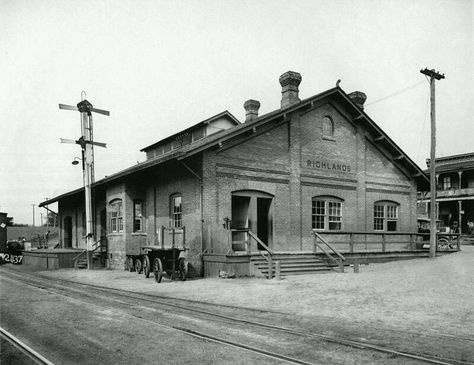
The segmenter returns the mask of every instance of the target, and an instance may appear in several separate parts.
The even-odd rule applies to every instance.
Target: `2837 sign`
[[[0,253],[0,263],[7,263],[18,264],[22,264],[23,256],[24,255],[15,255],[7,253]]]

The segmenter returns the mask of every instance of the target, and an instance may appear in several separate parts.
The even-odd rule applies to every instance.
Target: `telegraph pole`
[[[33,228],[35,225],[35,214],[34,210],[35,204],[31,204],[33,209]]]
[[[430,165],[430,196],[431,198],[430,203],[431,207],[430,212],[430,258],[436,258],[437,232],[437,227],[436,223],[437,219],[436,210],[436,168],[435,164],[436,148],[436,127],[435,104],[435,80],[440,80],[445,78],[444,74],[441,74],[433,69],[429,70],[426,68],[419,71],[430,78],[430,94],[431,116],[431,142]]]

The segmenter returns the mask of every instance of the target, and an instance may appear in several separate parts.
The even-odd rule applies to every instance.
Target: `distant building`
[[[436,199],[438,217],[441,229],[445,231],[448,230],[460,231],[462,233],[468,233],[468,221],[474,221],[474,153],[467,153],[458,155],[436,158],[436,184],[437,188]],[[429,216],[430,208],[430,193],[421,194],[420,192],[419,197],[418,211],[419,215]],[[430,167],[430,160],[427,158],[427,166]],[[424,172],[429,176],[430,173],[429,169]]]
[[[276,252],[301,252],[313,249],[313,231],[326,235],[342,251],[409,250],[411,237],[416,230],[417,190],[428,190],[429,181],[423,172],[364,111],[365,94],[361,92],[346,93],[338,86],[303,100],[299,98],[300,73],[288,72],[280,76],[281,92],[281,108],[264,115],[258,116],[260,103],[254,99],[245,101],[246,121],[241,123],[227,111],[221,113],[142,149],[146,156],[145,161],[96,182],[93,187],[95,223],[95,237],[106,237],[108,242],[107,250],[110,266],[122,269],[127,259],[136,260],[142,246],[185,241],[194,275],[202,275],[222,267],[235,267],[250,260],[245,254],[245,245],[252,234]],[[61,245],[66,248],[85,248],[84,189],[80,188],[40,203],[41,207],[58,201]],[[174,228],[180,235],[171,237],[168,228]],[[398,233],[397,243],[388,241]],[[262,246],[252,241],[253,250]]]

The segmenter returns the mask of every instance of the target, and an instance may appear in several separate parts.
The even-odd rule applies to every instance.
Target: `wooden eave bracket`
[[[398,161],[398,160],[402,160],[404,157],[404,155],[399,155],[394,158],[394,159]]]
[[[374,141],[379,142],[377,141],[381,141],[386,138],[385,137],[385,136],[381,135],[379,136],[375,138],[374,137]]]
[[[357,121],[362,119],[365,117],[361,114],[360,113],[357,117],[353,118],[353,121]]]

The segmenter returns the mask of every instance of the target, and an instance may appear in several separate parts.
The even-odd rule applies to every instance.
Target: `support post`
[[[356,259],[354,260],[354,264],[353,269],[354,267],[354,273],[359,273],[359,263],[358,259]]]
[[[339,259],[338,262],[339,267],[339,271],[340,273],[344,273],[344,265],[343,261]]]
[[[350,236],[350,253],[353,253],[354,251],[354,235],[351,231]]]
[[[278,259],[275,263],[275,277],[277,281],[280,281],[281,279],[281,264],[279,260]]]
[[[386,252],[386,235],[384,234],[382,234],[382,252]]]
[[[454,232],[461,234],[461,230],[462,214],[462,201],[460,200],[458,200],[458,232]]]
[[[175,275],[175,271],[176,267],[175,266],[176,262],[175,245],[175,228],[173,227],[171,228],[172,232],[172,267],[171,280],[174,280]]]
[[[164,234],[165,228],[163,225],[160,230],[161,242],[161,246],[163,250],[164,248]]]
[[[273,277],[273,262],[272,257],[273,256],[269,255],[268,266],[268,279],[272,279]]]

